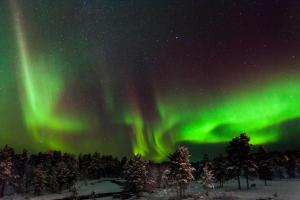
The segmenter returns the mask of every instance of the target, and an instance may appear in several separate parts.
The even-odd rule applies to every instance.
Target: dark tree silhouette
[[[240,178],[241,177],[243,171],[246,178],[247,189],[249,189],[249,176],[253,174],[257,168],[251,155],[251,146],[249,143],[250,139],[245,133],[241,133],[239,137],[236,137],[232,139],[232,140],[227,147],[226,152],[227,150],[228,157],[231,167],[229,168],[230,170],[236,177],[238,181],[238,188],[241,189]]]
[[[258,164],[258,174],[260,179],[264,180],[266,186],[267,184],[267,180],[271,180],[273,176],[273,174],[274,168],[273,170],[274,162],[272,156],[268,153],[264,147],[260,147],[256,156],[256,161]]]
[[[296,177],[296,173],[297,163],[295,152],[289,151],[290,152],[286,152],[287,158],[286,167],[286,171],[289,177],[290,178],[294,178]]]
[[[64,161],[61,161],[57,163],[56,168],[56,172],[57,172],[56,174],[58,186],[58,190],[61,191],[66,185],[67,187],[68,181],[68,177],[70,173],[70,170]]]
[[[15,155],[15,156],[13,159],[13,181],[14,182],[13,184],[15,189],[17,193],[25,193],[27,189],[26,184],[26,182],[28,178],[27,176],[28,172],[28,163],[29,159],[28,154],[26,150],[22,150],[24,151],[20,154]]]
[[[228,171],[227,166],[228,168],[228,162],[226,158],[221,154],[213,160],[213,172],[215,180],[219,182],[219,187],[223,187],[224,183],[228,177]]]
[[[39,195],[44,192],[45,188],[46,190],[47,177],[46,172],[42,164],[39,164],[34,170],[34,176],[33,183],[34,193],[38,195]]]

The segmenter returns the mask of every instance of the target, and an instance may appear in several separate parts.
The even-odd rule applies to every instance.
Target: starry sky
[[[189,0],[185,1],[169,0],[125,0],[76,0],[72,1],[50,0],[37,1],[29,0],[1,0],[0,8],[0,145],[8,144],[19,150],[26,148],[33,152],[55,149],[76,153],[98,152],[118,156],[141,154],[147,158],[159,161],[165,159],[178,145],[183,144],[190,148],[194,158],[201,157],[205,153],[214,155],[223,151],[225,143],[242,132],[248,133],[254,145],[265,145],[271,150],[299,149],[300,135],[300,3],[296,0],[257,1],[253,0]]]

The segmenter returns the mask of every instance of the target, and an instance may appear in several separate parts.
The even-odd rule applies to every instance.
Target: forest
[[[21,153],[15,153],[14,149],[7,145],[0,151],[0,193],[1,197],[10,193],[29,194],[36,196],[46,193],[59,193],[63,190],[68,190],[73,194],[66,199],[85,199],[78,194],[76,184],[79,181],[95,180],[107,177],[114,178],[121,178],[118,184],[122,185],[124,197],[135,195],[139,197],[145,192],[150,192],[157,188],[173,188],[176,193],[177,198],[183,198],[189,195],[186,190],[191,181],[195,180],[199,181],[205,192],[203,195],[208,196],[216,188],[222,188],[225,182],[233,179],[236,180],[238,189],[251,189],[256,184],[249,184],[249,180],[261,179],[267,186],[269,181],[275,179],[293,179],[300,176],[300,151],[287,151],[283,152],[273,151],[269,151],[263,146],[255,147],[249,143],[250,137],[243,133],[232,139],[228,144],[223,154],[211,159],[205,153],[202,160],[194,162],[190,161],[190,154],[188,148],[179,146],[173,154],[169,155],[168,160],[160,163],[145,160],[141,155],[136,155],[130,158],[125,157],[121,158],[114,157],[110,155],[102,155],[99,153],[75,155],[58,151],[41,152],[37,154],[31,154],[25,150]],[[101,194],[91,193],[91,199],[102,196]],[[241,181],[246,181],[246,188],[241,188]]]

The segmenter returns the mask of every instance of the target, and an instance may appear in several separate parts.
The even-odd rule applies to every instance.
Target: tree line
[[[277,178],[295,178],[300,175],[300,151],[288,151],[284,152],[268,151],[261,145],[255,152],[250,142],[250,137],[243,133],[232,139],[227,146],[225,155],[220,155],[211,160],[209,159],[208,155],[204,155],[203,159],[197,162],[191,163],[189,159],[190,155],[187,147],[179,147],[173,154],[169,156],[169,161],[161,164],[155,164],[146,161],[139,155],[134,156],[125,166],[125,177],[128,189],[138,194],[143,191],[146,191],[150,184],[157,183],[155,187],[174,188],[179,198],[183,197],[190,182],[193,180],[199,181],[208,196],[209,191],[215,187],[215,183],[219,187],[223,187],[224,183],[233,179],[237,180],[238,189],[242,189],[241,184],[241,177],[245,178],[247,189],[250,189],[249,180],[262,179],[266,186],[268,181]]]
[[[253,147],[250,143],[250,137],[243,133],[232,139],[228,144],[225,153],[212,159],[205,155],[201,161],[191,162],[189,152],[186,147],[178,147],[176,151],[168,157],[168,161],[161,163],[156,163],[144,160],[142,156],[136,155],[129,159],[125,157],[121,159],[111,156],[98,154],[100,153],[75,155],[58,151],[52,151],[35,154],[30,154],[25,150],[21,153],[15,153],[14,149],[6,145],[0,152],[0,198],[4,195],[7,190],[12,190],[17,193],[32,193],[39,195],[45,192],[49,192],[56,193],[66,189],[72,190],[77,181],[84,181],[106,177],[120,177],[126,180],[124,189],[132,192],[138,194],[143,191],[150,190],[156,187],[175,188],[179,197],[184,196],[189,183],[193,180],[199,180],[203,187],[207,192],[215,186],[219,187],[223,187],[224,183],[232,179],[236,179],[238,187],[241,190],[241,177],[245,178],[247,189],[250,189],[249,181],[258,178],[264,181],[266,186],[269,180],[276,178],[294,178],[300,175],[300,151],[288,151],[284,152],[268,151],[262,146],[254,151]]]
[[[17,193],[23,194],[28,193],[32,193],[39,195],[45,192],[49,192],[56,193],[66,189],[72,190],[76,182],[80,180],[98,179],[104,177],[121,177],[123,167],[126,162],[126,157],[120,160],[112,156],[102,156],[98,153],[90,154],[85,154],[77,156],[73,154],[63,153],[60,151],[52,151],[35,154],[30,154],[25,150],[19,154],[15,153],[14,149],[6,145],[0,152],[0,197],[3,197],[7,190],[12,190]]]

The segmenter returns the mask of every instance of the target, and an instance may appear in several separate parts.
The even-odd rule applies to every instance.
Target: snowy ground
[[[297,180],[280,180],[272,181],[268,182],[268,186],[264,186],[264,182],[262,181],[254,181],[252,182],[256,184],[256,187],[249,190],[245,189],[247,185],[243,184],[243,190],[241,191],[237,190],[237,185],[236,181],[232,181],[225,186],[224,189],[225,192],[232,192],[233,194],[241,199],[245,200],[249,200],[261,198],[266,198],[273,197],[274,199],[287,200],[300,200],[300,181],[299,179]],[[275,199],[274,196],[279,196]],[[244,183],[245,181],[241,182]]]
[[[78,188],[78,191],[79,195],[89,195],[93,192],[98,193],[106,193],[117,192],[121,192],[121,190],[120,186],[110,181],[112,179],[101,179],[99,180],[95,180],[86,182],[86,183],[82,181],[77,184]],[[30,196],[22,197],[24,196],[16,195],[7,196],[2,200],[23,200],[27,199],[34,200],[49,200],[60,199],[66,197],[71,196],[71,191],[70,193],[67,189],[58,194],[46,194],[39,196],[34,197]],[[101,200],[105,199],[101,198]]]
[[[293,180],[280,180],[272,181],[268,182],[268,186],[264,186],[264,182],[258,180],[250,182],[250,184],[255,182],[256,186],[252,187],[248,190],[246,189],[245,180],[242,180],[242,189],[241,191],[237,189],[237,181],[232,180],[226,183],[222,189],[217,188],[210,194],[212,199],[220,199],[233,200],[237,199],[242,200],[250,200],[265,199],[272,198],[272,200],[300,200],[300,179]],[[190,186],[187,193],[190,194],[198,194],[198,196],[203,196],[204,192],[201,187],[199,183],[193,182]],[[143,199],[163,200],[167,199],[164,191],[158,191]],[[173,196],[176,194],[172,194],[166,196]],[[225,198],[219,198],[223,196]]]
[[[256,186],[252,187],[248,190],[246,188],[245,180],[242,180],[242,189],[241,191],[237,189],[237,181],[232,180],[226,183],[222,189],[215,189],[215,193],[219,196],[226,193],[226,196],[230,196],[237,197],[237,199],[246,200],[255,200],[261,198],[268,198],[272,197],[273,199],[284,200],[300,200],[300,179],[295,180],[283,180],[269,181],[268,186],[264,186],[264,182],[258,180],[250,182],[250,184],[255,182]],[[201,187],[197,184],[193,183],[190,189],[191,194],[192,192],[203,191],[198,187]]]
[[[246,190],[245,183],[242,179],[242,184],[243,190],[241,191],[238,190],[236,181],[233,180],[225,184],[224,188],[220,189],[216,189],[212,192],[211,196],[226,196],[228,197],[223,199],[232,200],[238,199],[243,200],[254,200],[262,198],[267,198],[271,197],[275,200],[300,200],[300,180],[294,179],[296,180],[280,180],[272,181],[268,182],[268,186],[264,186],[263,181],[259,181],[257,180],[250,183],[256,183],[256,187],[252,187],[250,190]],[[94,191],[96,193],[121,192],[120,186],[105,179],[100,179],[102,180],[90,181],[86,184],[82,182],[79,183],[79,195],[90,194]],[[5,200],[23,200],[27,199],[36,200],[52,200],[69,196],[72,194],[68,191],[64,191],[60,194],[47,194],[36,197],[29,197],[31,196],[23,197],[18,195],[8,196],[3,199]],[[160,200],[166,200],[171,196],[175,196],[174,192],[167,191],[163,190],[156,190],[154,193],[148,194],[141,198],[141,200],[147,199]],[[188,194],[195,194],[204,193],[200,186],[197,182],[193,182],[190,186],[188,190]],[[103,198],[98,198],[98,200],[112,200],[114,197],[105,197]]]

